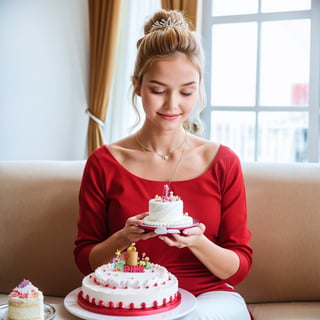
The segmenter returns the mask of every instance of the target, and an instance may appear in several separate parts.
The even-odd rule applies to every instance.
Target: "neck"
[[[136,135],[137,140],[141,148],[145,151],[153,152],[165,160],[169,159],[171,154],[181,149],[185,146],[187,137],[187,133],[184,129],[181,133],[172,135],[160,136],[153,135],[148,134],[142,130],[139,130]]]

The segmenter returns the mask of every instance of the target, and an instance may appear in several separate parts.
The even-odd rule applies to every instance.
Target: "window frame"
[[[211,111],[249,111],[255,113],[255,124],[258,124],[258,118],[259,112],[275,112],[279,111],[294,112],[308,112],[308,162],[319,162],[320,154],[319,145],[320,135],[319,136],[320,87],[320,1],[314,0],[311,1],[311,10],[292,11],[267,13],[261,13],[261,0],[259,0],[259,6],[258,13],[224,16],[212,16],[212,0],[207,0],[202,2],[202,22],[201,31],[203,42],[203,46],[206,58],[205,74],[204,77],[207,96],[207,105],[202,114],[202,119],[205,126],[205,137],[210,139],[211,135]],[[259,106],[260,70],[261,30],[261,24],[266,21],[289,20],[310,19],[310,59],[309,92],[309,102],[307,106]],[[254,106],[211,106],[211,60],[210,58],[212,53],[211,32],[213,24],[219,24],[238,23],[241,22],[257,22],[258,31],[256,77],[256,97]],[[255,142],[254,161],[258,160],[258,126],[255,125]]]

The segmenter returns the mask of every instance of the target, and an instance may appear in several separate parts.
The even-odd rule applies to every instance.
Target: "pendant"
[[[164,155],[162,156],[163,160],[168,160],[169,159],[169,155]]]

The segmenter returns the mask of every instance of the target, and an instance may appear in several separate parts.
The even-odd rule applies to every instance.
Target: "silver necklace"
[[[187,133],[185,130],[185,136],[183,141],[178,147],[171,151],[167,154],[164,155],[159,153],[155,150],[149,148],[142,143],[144,142],[142,142],[138,132],[137,132],[135,136],[138,143],[142,148],[145,151],[152,152],[154,153],[164,160],[168,160],[169,159],[171,154],[176,151],[180,149],[186,144],[187,137]]]
[[[168,186],[170,189],[171,182],[173,179],[177,170],[179,167],[182,161],[183,157],[186,147],[184,146],[181,153],[180,157],[171,175],[168,180]]]

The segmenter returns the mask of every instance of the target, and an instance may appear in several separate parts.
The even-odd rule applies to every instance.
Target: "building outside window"
[[[206,68],[205,79],[208,98],[207,107],[203,114],[206,130],[206,137],[231,147],[238,154],[242,161],[311,162],[319,162],[319,126],[320,58],[320,0],[205,0],[203,4],[202,17],[203,23],[202,27],[203,41],[206,57]]]

